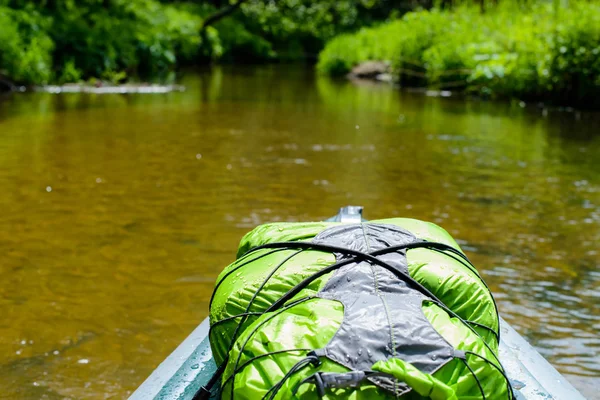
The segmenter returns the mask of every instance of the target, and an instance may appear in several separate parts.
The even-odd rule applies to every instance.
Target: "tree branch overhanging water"
[[[215,13],[207,17],[203,22],[201,30],[203,33],[207,27],[213,24],[223,18],[231,14],[237,10],[243,3],[247,2],[247,0],[238,0],[238,1],[226,7],[221,9]]]

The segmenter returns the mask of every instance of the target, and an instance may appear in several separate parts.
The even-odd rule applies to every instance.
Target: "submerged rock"
[[[351,78],[371,79],[375,79],[385,81],[391,80],[390,69],[390,63],[385,61],[367,61],[361,63],[354,67],[348,75]]]
[[[375,80],[383,82],[393,82],[394,80],[393,75],[389,73],[385,73],[375,76]]]

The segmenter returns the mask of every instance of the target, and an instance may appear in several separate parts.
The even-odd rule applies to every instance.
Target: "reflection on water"
[[[593,115],[551,112],[545,118],[539,110],[512,105],[443,99],[399,92],[385,85],[357,84],[315,78],[310,70],[282,66],[277,68],[216,69],[186,76],[187,92],[162,95],[21,94],[0,102],[0,251],[4,256],[0,289],[0,393],[11,398],[40,399],[126,397],[205,316],[215,276],[234,256],[238,240],[249,229],[262,222],[323,219],[345,204],[364,204],[367,218],[406,216],[435,221],[458,238],[495,293],[503,315],[590,399],[600,384],[600,248],[600,150],[599,119]]]

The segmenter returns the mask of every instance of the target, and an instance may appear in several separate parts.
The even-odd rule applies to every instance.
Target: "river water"
[[[458,239],[495,294],[502,315],[589,398],[596,398],[600,378],[600,117],[561,111],[543,112],[532,106],[435,97],[398,91],[387,85],[330,80],[316,77],[309,68],[282,66],[273,67],[219,68],[184,75],[185,92],[151,95],[19,94],[0,100],[0,233],[0,316],[0,399],[98,399],[127,397],[205,316],[215,277],[233,259],[240,236],[256,225],[268,221],[320,220],[335,213],[342,204],[364,205],[366,218],[411,217],[437,222]]]

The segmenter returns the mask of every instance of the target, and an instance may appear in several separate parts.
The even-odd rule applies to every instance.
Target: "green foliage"
[[[51,79],[51,74],[53,42],[45,31],[49,22],[41,17],[35,9],[21,10],[13,10],[0,5],[0,75],[4,75],[17,82],[30,83],[38,82],[45,83]]]
[[[94,7],[90,9],[81,7],[69,6],[55,15],[52,36],[56,45],[55,62],[59,75],[65,77],[64,70],[69,61],[84,79],[95,77],[109,77],[112,82],[125,72],[125,76],[137,75],[145,79],[156,77],[163,78],[178,61],[193,58],[201,45],[199,30],[202,18],[171,6],[166,6],[154,0],[112,0],[109,7]]]
[[[218,55],[228,60],[240,60],[267,61],[275,59],[276,55],[273,49],[272,43],[255,33],[248,30],[246,26],[236,19],[224,19],[215,26],[221,46],[221,54]]]
[[[219,60],[270,61],[280,59],[294,60],[317,54],[327,40],[340,33],[350,31],[384,18],[399,4],[404,4],[407,0],[246,0],[241,8],[206,29],[202,29],[203,19],[235,2],[227,0],[11,0],[0,0],[0,73],[18,83],[30,84],[59,83],[99,79],[117,82],[130,79],[163,80],[179,65],[203,63]]]
[[[66,61],[62,68],[61,74],[58,79],[59,82],[64,82],[73,83],[81,81],[82,75],[81,70],[77,68],[73,59],[69,59],[71,60]]]
[[[219,53],[201,48],[214,45],[215,41],[202,42],[200,32],[202,17],[200,13],[194,13],[176,5],[166,5],[154,0],[51,0],[39,2],[5,0],[0,8],[0,71],[14,81],[27,84],[42,84],[50,81],[71,82],[83,79],[98,78],[118,82],[135,76],[145,79],[162,79],[178,64],[192,61],[203,51],[210,53]]]
[[[132,79],[163,80],[172,75],[176,66],[221,60],[266,61],[309,57],[329,42],[321,53],[318,68],[322,72],[335,75],[344,74],[361,61],[372,60],[389,61],[396,77],[403,85],[459,89],[485,95],[554,100],[571,103],[599,102],[600,62],[600,3],[581,0],[565,2],[502,0],[486,2],[485,12],[481,13],[480,2],[437,0],[438,8],[410,12],[397,19],[410,5],[430,6],[434,0],[248,0],[232,14],[205,29],[201,29],[204,18],[229,4],[230,0],[0,0],[0,75],[16,83],[35,84],[101,79],[116,83]]]
[[[328,43],[320,56],[318,68],[321,72],[334,75],[345,74],[355,65],[365,60],[384,60],[392,62],[395,77],[404,85],[459,89],[463,89],[477,94],[586,105],[597,103],[600,90],[600,5],[594,2],[571,0],[567,8],[543,1],[523,4],[507,0],[487,9],[483,15],[478,7],[467,4],[448,10],[419,11],[406,14],[403,18],[372,28],[364,29],[355,34],[339,36]]]
[[[251,0],[242,6],[243,14],[239,18],[247,31],[269,42],[272,48],[272,56],[285,59],[296,59],[318,53],[326,41],[341,33],[352,31],[381,19],[385,19],[395,6],[406,1],[382,0],[281,0],[277,1]]]
[[[382,25],[375,28],[364,28],[355,34],[346,34],[338,36],[327,44],[325,48],[320,54],[317,70],[334,75],[342,75],[347,73],[355,65],[363,61],[372,60],[390,61],[396,56],[398,49],[398,40],[394,37],[398,32],[398,24],[395,22]]]

